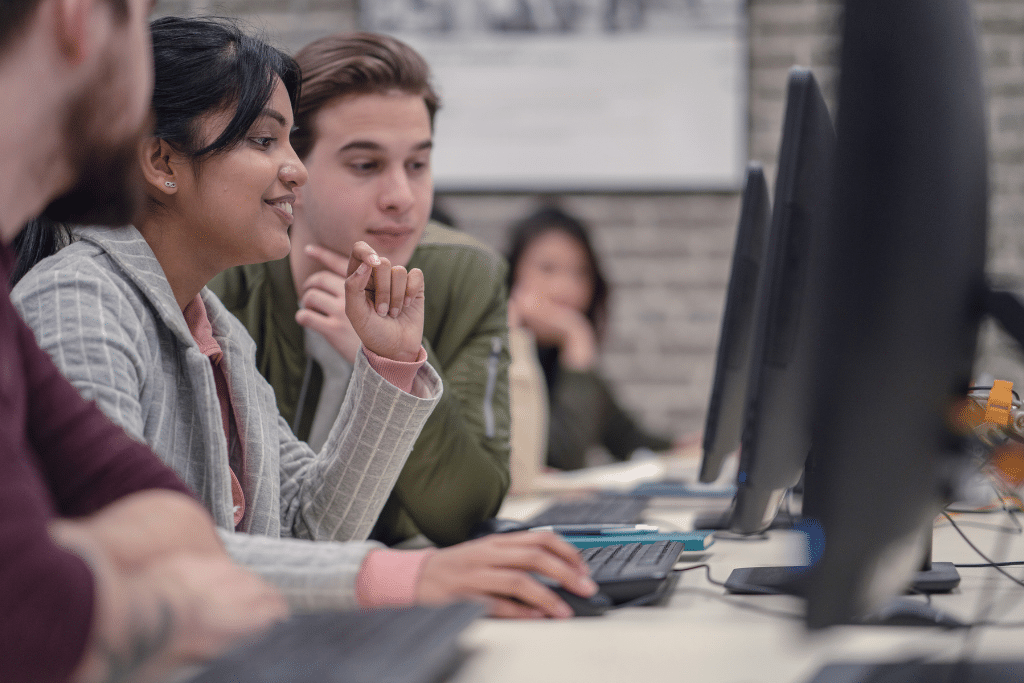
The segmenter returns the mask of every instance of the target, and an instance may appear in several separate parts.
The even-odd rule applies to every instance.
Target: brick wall
[[[1019,278],[1024,277],[1024,4],[1018,0],[977,0],[975,4],[984,58],[988,105],[990,144],[990,181],[991,185],[989,267],[994,276]],[[1020,352],[1016,344],[991,324],[985,324],[977,369],[1011,381],[1018,385],[1024,381]]]
[[[614,287],[613,315],[603,363],[624,401],[652,427],[682,432],[700,428],[707,401],[739,202],[735,193],[687,194],[574,195],[563,198],[566,206],[591,223]],[[991,271],[1010,274],[1024,272],[1024,64],[1024,3],[1019,0],[975,0],[987,79],[991,156]],[[813,68],[831,106],[836,86],[837,43],[841,5],[837,0],[750,0],[749,157],[763,162],[771,185],[783,113],[786,72],[795,63]],[[280,46],[292,50],[319,35],[356,26],[356,0],[228,0],[215,3],[198,0],[160,0],[159,13],[210,11],[251,17]],[[503,248],[505,226],[534,206],[536,196],[506,195],[442,195],[438,200],[463,229]],[[979,367],[1007,379],[1023,378],[1015,349],[1000,333],[986,332]]]

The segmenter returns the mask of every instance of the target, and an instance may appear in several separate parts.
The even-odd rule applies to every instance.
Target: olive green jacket
[[[431,222],[407,266],[421,268],[425,277],[425,314],[423,343],[429,362],[443,378],[444,392],[422,431],[371,536],[392,545],[420,532],[439,546],[464,541],[474,523],[495,515],[509,486],[510,415],[508,387],[507,265],[501,256],[472,237]],[[236,268],[219,275],[209,286],[242,322],[257,343],[257,367],[274,389],[280,411],[300,439],[308,439],[323,377],[318,364],[306,355],[305,330],[294,321],[298,303],[288,258],[279,261]]]

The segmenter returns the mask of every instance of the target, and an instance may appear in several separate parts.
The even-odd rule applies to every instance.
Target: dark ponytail
[[[15,251],[17,256],[10,283],[12,288],[34,265],[44,258],[54,253],[71,242],[73,238],[70,229],[66,224],[57,222],[45,217],[38,217],[29,221],[24,228],[12,241],[12,247]]]

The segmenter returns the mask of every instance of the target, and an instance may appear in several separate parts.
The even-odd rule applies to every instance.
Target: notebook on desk
[[[579,548],[601,547],[609,545],[617,545],[634,543],[645,545],[663,542],[674,542],[682,545],[681,552],[701,552],[713,545],[714,539],[713,530],[697,530],[695,531],[656,531],[637,533],[608,533],[588,535],[578,534],[565,536],[565,540]]]
[[[465,658],[458,645],[458,637],[471,622],[485,612],[484,606],[473,603],[457,603],[438,607],[418,606],[297,615],[273,627],[256,641],[239,647],[210,663],[202,673],[187,679],[187,683],[438,683],[449,679]]]

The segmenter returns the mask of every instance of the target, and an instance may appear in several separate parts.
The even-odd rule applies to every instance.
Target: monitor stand
[[[693,529],[698,530],[711,530],[727,532],[731,529],[736,499],[734,494],[730,507],[725,510],[709,510],[698,513],[694,518]],[[760,534],[752,535],[751,538],[760,538],[764,532],[776,529],[793,529],[801,522],[802,516],[791,512],[787,501],[778,511],[768,527]],[[804,487],[804,480],[802,476],[800,480],[790,491],[786,496],[801,498],[800,508],[804,509],[802,498]],[[716,535],[717,538],[741,539],[743,535],[735,534],[730,536],[722,535]]]
[[[739,568],[733,570],[724,585],[727,591],[738,594],[778,594],[793,595],[802,597],[805,593],[805,578],[809,570],[807,566],[764,566]],[[815,458],[812,450],[805,462],[803,475],[797,486],[801,488],[800,515],[796,517],[785,515],[789,523],[784,528],[798,529],[802,520],[815,517],[815,510],[820,510],[814,492],[823,488],[816,484]],[[774,526],[783,515],[778,513],[773,521],[773,528],[779,528]]]
[[[732,571],[724,586],[731,594],[782,594],[803,597],[806,577],[809,572],[809,566],[769,566],[761,567],[738,568]],[[907,594],[922,594],[947,593],[955,589],[960,583],[960,576],[954,564],[947,562],[931,562],[931,541],[929,537],[924,560],[911,585],[907,590]]]
[[[732,507],[724,511],[706,511],[695,516],[693,526],[695,530],[705,530],[728,531],[731,525]],[[781,529],[791,529],[800,521],[800,517],[781,510],[766,530]]]
[[[925,594],[950,592],[960,584],[960,576],[954,564],[949,562],[935,562],[931,561],[932,553],[932,535],[928,533],[922,567],[916,574],[911,587],[908,592]]]
[[[743,567],[734,570],[724,584],[729,593],[742,594],[783,594],[803,597],[805,593],[805,583],[809,568],[805,566]],[[950,592],[960,584],[960,577],[956,567],[950,562],[932,562],[932,537],[929,532],[922,554],[921,566],[907,592],[911,594],[925,594]],[[816,492],[826,490],[817,481],[821,471],[815,465],[813,449],[805,464],[803,495],[801,503],[801,513],[804,518],[814,519],[822,508],[822,501],[817,500]],[[790,524],[788,528],[795,528],[796,524]]]

